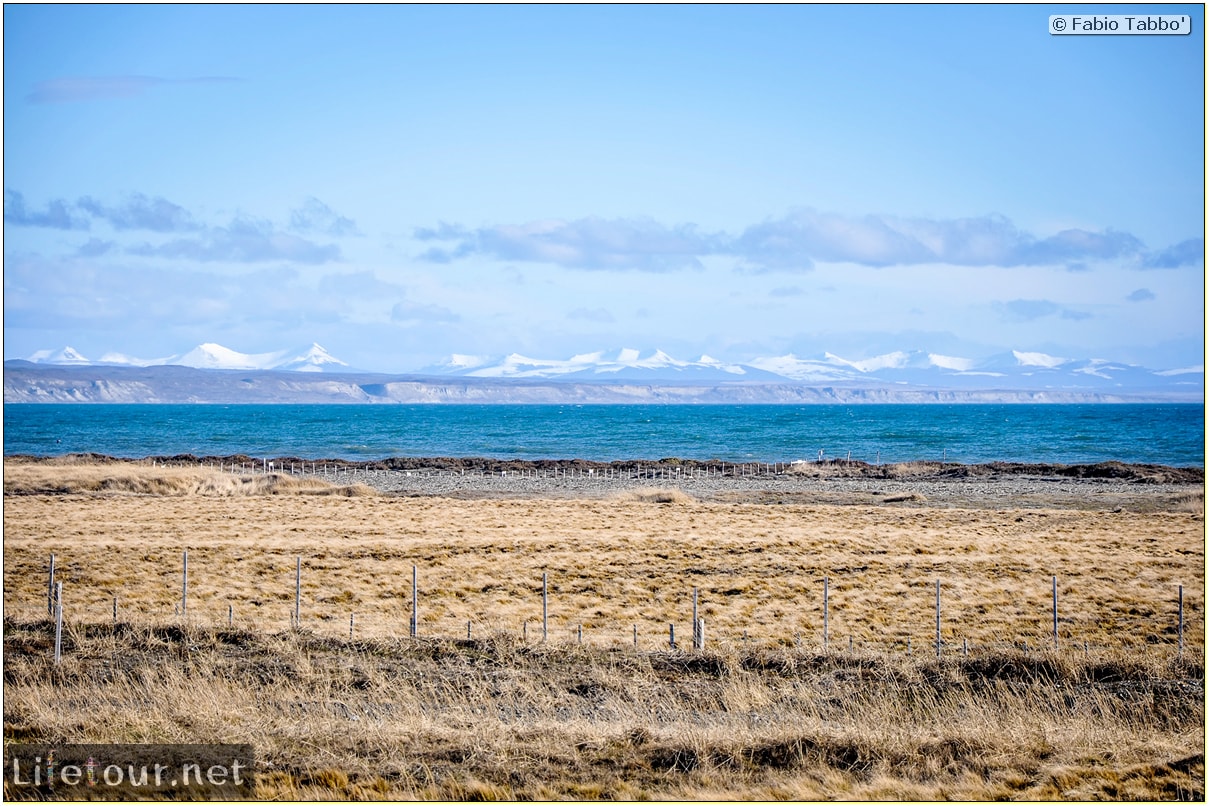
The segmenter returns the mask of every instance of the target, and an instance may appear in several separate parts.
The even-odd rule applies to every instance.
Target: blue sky
[[[386,371],[417,370],[453,353],[554,358],[625,346],[736,361],[776,355],[868,357],[903,348],[977,359],[1013,349],[1170,368],[1201,364],[1204,356],[1204,20],[1201,6],[1136,7],[1193,16],[1192,36],[1050,36],[1047,17],[1070,7],[1024,6],[40,6],[4,6],[4,355],[8,359],[70,345],[92,359],[113,352],[158,359],[210,340],[249,354],[318,342],[355,367]]]

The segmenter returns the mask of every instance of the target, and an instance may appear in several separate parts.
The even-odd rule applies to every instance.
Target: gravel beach
[[[699,470],[694,476],[667,466],[622,472],[596,469],[531,467],[499,470],[444,470],[438,469],[384,470],[365,465],[323,469],[321,463],[315,473],[335,484],[363,484],[387,494],[465,498],[606,498],[645,491],[673,489],[703,501],[728,503],[878,505],[1008,509],[1058,509],[1156,511],[1202,507],[1204,488],[1195,471],[1171,473],[1172,480],[1155,480],[1151,473],[1124,473],[1119,477],[1075,477],[1014,470],[1008,472],[980,474],[922,469],[899,478],[873,477],[844,468],[820,468],[808,464],[802,473],[789,469],[751,471],[754,475],[720,475]]]
[[[465,499],[603,499],[637,496],[658,497],[659,491],[673,491],[707,503],[881,506],[986,509],[1068,509],[1092,511],[1203,511],[1204,502],[1204,468],[1107,462],[1091,465],[995,463],[977,465],[931,462],[879,465],[839,460],[782,464],[740,464],[671,459],[605,463],[580,460],[525,461],[477,458],[396,458],[360,462],[292,457],[206,456],[184,455],[121,459],[95,454],[77,454],[64,457],[9,456],[5,463],[108,463],[206,468],[244,475],[280,474],[317,479],[338,486],[364,485],[384,495]]]

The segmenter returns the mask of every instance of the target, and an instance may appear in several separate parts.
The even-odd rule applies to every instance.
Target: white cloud
[[[1005,321],[1024,322],[1055,316],[1070,320],[1079,320],[1091,318],[1091,314],[1065,307],[1049,300],[1032,300],[1018,299],[1005,302],[994,302],[993,306]]]
[[[815,262],[845,262],[876,266],[910,263],[930,262],[934,256],[918,241],[895,230],[875,216],[855,218],[802,210],[778,220],[771,220],[747,228],[732,246],[731,251],[739,256],[750,270],[761,271],[785,270],[800,271],[812,268]]]
[[[422,304],[404,300],[397,303],[391,309],[390,319],[393,323],[406,327],[414,327],[432,324],[454,323],[460,321],[460,316],[448,309],[434,304]]]
[[[1203,265],[1204,261],[1205,245],[1203,239],[1195,238],[1186,240],[1155,253],[1147,255],[1143,261],[1142,266],[1149,269],[1178,268],[1186,266]]]
[[[87,218],[74,213],[70,203],[60,199],[51,200],[41,212],[27,208],[23,194],[6,188],[4,200],[4,223],[22,227],[39,227],[66,230],[86,230],[90,226]]]
[[[1089,261],[1113,261],[1133,267],[1177,267],[1194,263],[1203,248],[1199,238],[1153,253],[1133,234],[1111,229],[1098,231],[1071,228],[1044,237],[1025,232],[1001,215],[954,219],[903,218],[879,215],[849,216],[801,208],[785,216],[749,226],[736,236],[700,233],[693,224],[667,226],[648,219],[581,219],[573,221],[552,220],[470,229],[447,222],[413,231],[417,240],[443,242],[426,250],[420,257],[431,262],[448,263],[473,255],[550,264],[572,268],[653,271],[658,272],[702,267],[702,259],[716,254],[736,259],[741,270],[749,273],[810,271],[817,263],[844,263],[875,267],[939,264],[972,267],[1056,266],[1074,270],[1087,270]]]
[[[78,255],[94,258],[110,251],[121,251],[131,255],[206,262],[223,261],[242,263],[281,261],[305,264],[319,264],[340,260],[340,248],[331,244],[322,244],[281,230],[269,220],[239,214],[225,226],[210,226],[199,221],[185,208],[164,198],[135,193],[118,203],[107,203],[86,195],[74,202],[53,198],[42,211],[29,209],[20,191],[5,189],[5,222],[14,226],[71,230],[90,230],[93,222],[103,222],[119,233],[135,231],[164,235],[179,234],[183,237],[153,243],[148,241],[131,244],[93,238],[79,248]],[[303,208],[294,211],[293,224],[298,228],[322,229],[325,233],[352,234],[356,228],[351,220],[338,216],[319,201],[310,198]]]
[[[360,234],[354,221],[338,214],[321,201],[313,197],[308,197],[301,207],[291,211],[290,229],[297,232],[335,237],[340,237]]]
[[[903,218],[873,215],[858,218],[822,213],[807,209],[748,228],[739,238],[735,252],[748,263],[749,270],[802,270],[818,262],[850,263],[878,267],[900,265],[937,264],[972,266],[1061,265],[1082,260],[1139,260],[1146,254],[1142,243],[1132,235],[1111,230],[1100,232],[1070,229],[1042,238],[1020,230],[1005,217],[996,215],[958,219]]]
[[[203,230],[197,237],[179,238],[158,244],[143,243],[129,247],[126,251],[132,255],[208,262],[219,261],[246,263],[270,261],[281,261],[305,264],[320,264],[335,261],[341,257],[338,246],[319,244],[298,236],[278,231],[270,222],[240,216],[225,227],[213,227]]]
[[[415,236],[420,240],[455,241],[453,249],[433,248],[421,256],[433,262],[446,262],[473,254],[482,254],[501,259],[553,264],[571,268],[654,271],[659,272],[702,267],[700,257],[716,252],[720,243],[717,237],[700,234],[693,225],[666,227],[649,219],[615,219],[586,218],[573,221],[549,220],[468,230],[454,225],[442,224],[436,229],[416,229]]]

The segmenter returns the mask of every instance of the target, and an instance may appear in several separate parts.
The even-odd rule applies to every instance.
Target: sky
[[[1080,13],[1178,13],[1193,18],[1189,36],[1052,36],[1047,18],[1069,6],[624,6],[4,5],[4,358],[71,346],[93,361],[112,353],[157,360],[211,341],[248,354],[319,344],[357,369],[405,373],[438,364],[452,355],[559,357],[624,347],[740,362],[771,356],[868,358],[900,349],[977,359],[1016,350],[1174,368],[1204,364],[1205,76],[1203,6],[1078,6]]]

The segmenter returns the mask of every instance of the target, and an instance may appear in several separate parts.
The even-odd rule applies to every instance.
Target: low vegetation
[[[626,502],[673,504],[683,504],[694,503],[695,499],[690,495],[678,489],[646,488],[642,488],[635,490],[619,493],[615,500]]]
[[[252,495],[213,492],[196,480],[223,474],[145,467],[134,472],[87,461],[43,475],[38,463],[6,466],[4,570],[4,727],[6,742],[254,742],[259,760],[258,797],[277,799],[1017,799],[1204,800],[1204,517],[1193,493],[1186,508],[1149,513],[1048,509],[939,509],[917,499],[909,507],[709,502],[653,489],[593,500],[462,500],[326,494],[269,480]],[[46,606],[47,560],[53,552],[67,613],[62,663],[55,665]],[[688,629],[694,587],[708,632],[705,651],[691,649]],[[412,565],[420,571],[420,636],[408,637]],[[541,575],[550,577],[550,636],[541,642]],[[302,557],[301,629],[290,629],[298,557]],[[942,658],[935,655],[935,581],[942,581]],[[1051,579],[1058,579],[1060,647],[1052,649]],[[189,550],[188,616],[181,615],[181,554]],[[822,580],[829,583],[829,645],[823,646]],[[1177,594],[1183,585],[1184,647],[1179,646]],[[668,647],[668,624],[676,625],[678,647]]]
[[[5,733],[8,741],[241,742],[255,736],[259,797],[278,799],[969,799],[1204,800],[1204,669],[1199,660],[1108,652],[1095,655],[1003,652],[936,658],[777,649],[682,652],[524,644],[505,635],[476,640],[346,640],[293,631],[274,634],[172,625],[76,624],[68,631],[61,666],[50,662],[50,623],[5,621]]]
[[[333,485],[318,479],[277,473],[240,475],[197,467],[169,466],[152,468],[128,463],[73,463],[69,464],[29,463],[14,466],[14,471],[5,473],[4,495],[57,495],[95,493],[164,496],[189,496],[317,495],[334,496],[354,496],[375,495],[376,491],[365,485]]]

